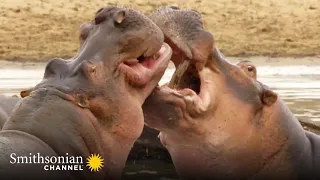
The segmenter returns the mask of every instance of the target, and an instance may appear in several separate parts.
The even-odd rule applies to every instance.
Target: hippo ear
[[[126,12],[125,14],[125,10],[121,10],[117,11],[114,15],[114,17],[113,17],[115,22],[119,24],[122,23],[122,22],[125,18]]]
[[[23,98],[27,96],[30,96],[28,95],[32,92],[33,88],[29,88],[31,89],[24,90],[20,92],[20,96]]]
[[[262,92],[261,99],[262,103],[268,106],[269,106],[276,102],[278,97],[278,95],[276,93],[269,89],[269,87],[261,83],[259,83],[262,87]]]
[[[83,108],[88,108],[89,106],[89,102],[88,97],[84,94],[77,94],[76,93],[75,98],[77,105]]]
[[[263,94],[262,101],[263,103],[269,106],[270,105],[271,105],[277,101],[277,97],[278,97],[276,93],[270,90],[266,90]]]

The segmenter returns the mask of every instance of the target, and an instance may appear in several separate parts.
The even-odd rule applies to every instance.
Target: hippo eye
[[[248,71],[251,72],[255,69],[254,68],[253,66],[249,65],[247,68]]]

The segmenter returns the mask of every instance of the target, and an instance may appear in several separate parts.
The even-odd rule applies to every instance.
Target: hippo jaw
[[[216,96],[214,92],[217,91],[217,85],[211,77],[220,75],[205,66],[201,71],[196,70],[195,66],[191,65],[182,77],[182,79],[175,89],[170,88],[167,83],[161,86],[156,87],[150,96],[148,97],[143,105],[145,119],[145,123],[153,128],[163,131],[176,131],[176,133],[186,132],[190,130],[200,132],[199,126],[205,117],[208,111],[213,112],[216,101]]]

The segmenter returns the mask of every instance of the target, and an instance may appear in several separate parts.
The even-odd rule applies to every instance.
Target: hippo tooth
[[[187,101],[192,102],[192,97],[188,95],[189,96],[184,96],[184,99]]]
[[[183,95],[175,91],[170,93],[173,95],[181,98],[185,97]]]
[[[174,73],[170,81],[168,86],[173,89],[176,89],[176,87],[179,83],[184,74],[188,68],[190,64],[190,61],[188,60],[184,60],[182,64],[180,64]]]
[[[153,60],[157,60],[160,56],[160,54],[158,53],[154,53],[156,54],[153,54],[152,58]]]

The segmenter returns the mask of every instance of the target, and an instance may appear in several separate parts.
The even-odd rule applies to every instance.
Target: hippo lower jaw
[[[164,72],[170,60],[170,58],[172,54],[172,50],[168,44],[164,43],[159,51],[151,56],[152,57],[144,57],[144,55],[141,55],[140,57],[127,60],[121,63],[119,67],[120,69],[133,84],[140,86],[146,85],[153,77],[155,74]]]
[[[173,101],[180,101],[182,100],[185,105],[185,111],[192,117],[199,116],[207,110],[211,99],[208,89],[213,87],[209,86],[210,82],[206,81],[205,77],[208,72],[213,72],[209,68],[205,68],[199,71],[194,67],[188,69],[183,75],[181,80],[176,89],[168,87],[168,82],[162,86],[157,88],[166,93],[174,96]]]

